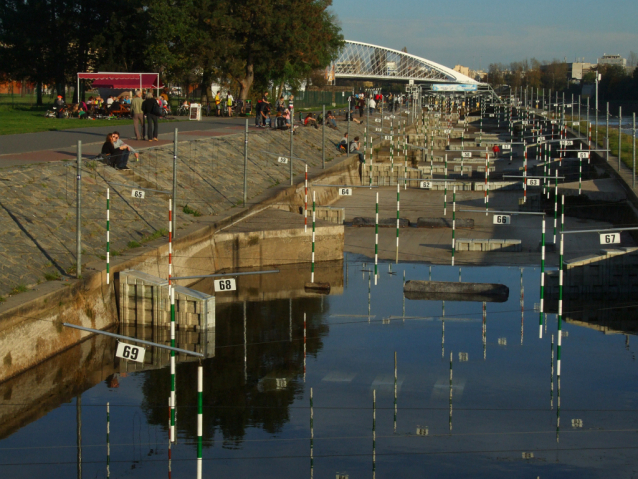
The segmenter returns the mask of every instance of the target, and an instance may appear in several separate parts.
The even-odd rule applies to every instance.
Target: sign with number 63
[[[228,279],[214,280],[214,288],[215,292],[236,291],[236,281],[233,277]]]
[[[528,186],[540,186],[540,179],[528,179],[527,182]]]
[[[619,244],[620,242],[620,233],[607,233],[603,234],[600,234],[600,244],[604,245],[611,244]]]
[[[141,347],[120,342],[118,344],[116,351],[116,357],[128,360],[130,360],[142,363],[144,362],[145,349]]]

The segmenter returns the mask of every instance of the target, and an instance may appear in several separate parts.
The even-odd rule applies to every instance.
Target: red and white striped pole
[[[308,194],[308,180],[307,163],[305,166],[305,181],[304,208],[304,232],[307,232],[307,216]]]

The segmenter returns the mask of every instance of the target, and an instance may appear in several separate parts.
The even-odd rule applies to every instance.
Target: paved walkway
[[[200,121],[185,121],[163,122],[159,125],[159,142],[147,142],[130,140],[135,137],[133,124],[118,124],[118,120],[113,120],[112,126],[79,128],[75,129],[0,136],[0,167],[16,166],[28,163],[36,163],[46,161],[57,161],[75,158],[77,154],[77,142],[82,141],[84,158],[95,156],[99,152],[107,134],[115,130],[119,131],[126,142],[138,150],[172,142],[175,128],[183,135],[187,135],[190,140],[199,137],[221,136],[236,133],[245,129],[245,118],[227,118],[205,117]],[[250,129],[254,129],[254,118],[248,118]],[[85,124],[78,120],[78,125]]]

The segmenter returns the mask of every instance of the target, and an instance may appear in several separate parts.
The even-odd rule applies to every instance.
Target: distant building
[[[461,65],[458,65],[454,66],[453,70],[458,72],[461,73],[461,74],[469,77],[470,75],[470,71],[469,67],[466,67]]]
[[[483,71],[479,70],[473,70],[467,67],[460,65],[456,65],[453,70],[458,72],[477,81],[487,81],[487,73]]]
[[[595,67],[595,64],[582,62],[575,62],[573,63],[567,63],[568,70],[567,72],[569,80],[574,81],[578,81],[582,80],[584,75],[590,71]]]
[[[604,54],[602,58],[598,58],[598,64],[607,65],[616,65],[626,67],[627,60],[619,55],[612,55]]]

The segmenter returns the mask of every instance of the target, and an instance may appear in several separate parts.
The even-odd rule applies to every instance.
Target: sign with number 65
[[[139,199],[144,199],[145,197],[145,191],[141,190],[132,189],[131,193],[131,197]]]
[[[236,281],[233,277],[228,279],[214,280],[214,288],[215,292],[236,291]]]
[[[145,349],[141,347],[120,342],[118,344],[116,351],[116,357],[128,360],[130,360],[142,363],[144,362]]]

